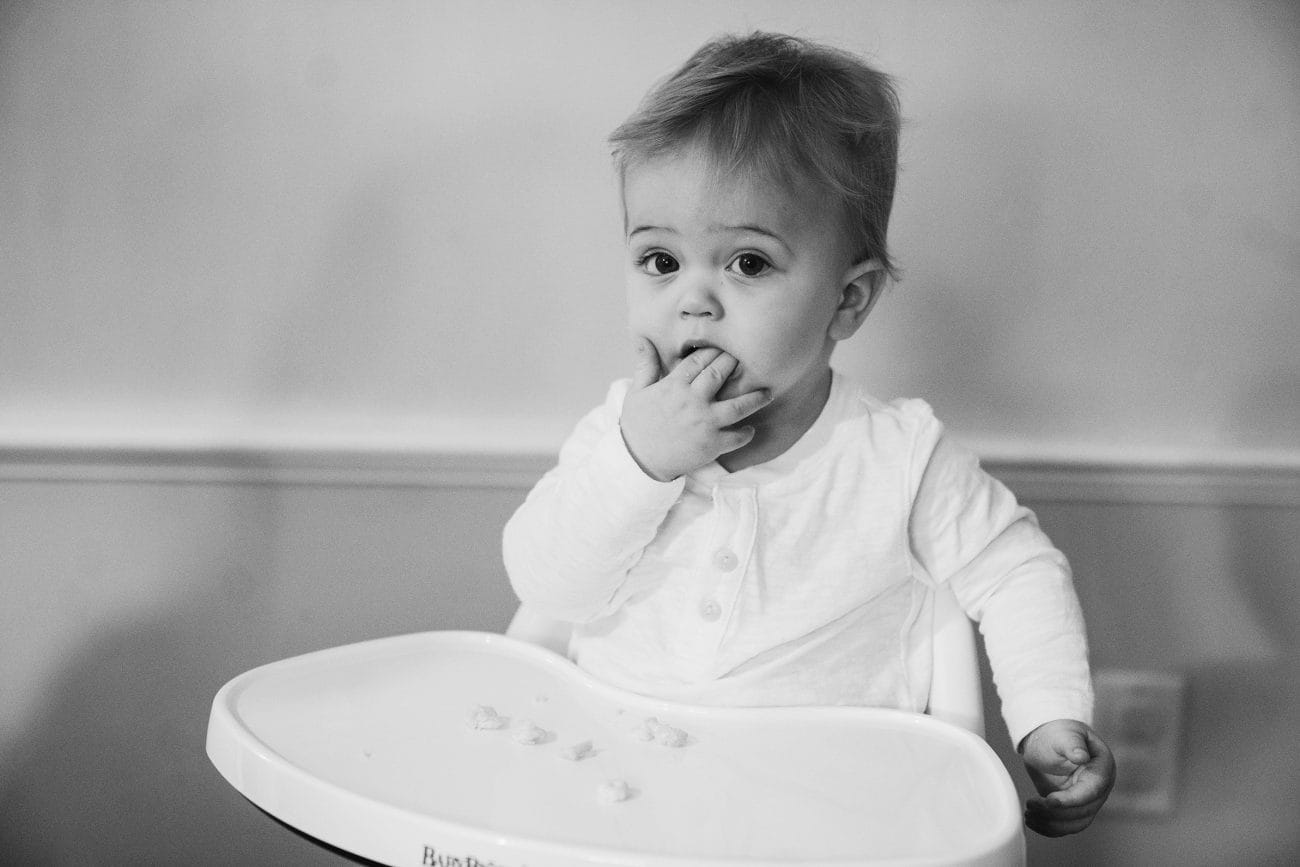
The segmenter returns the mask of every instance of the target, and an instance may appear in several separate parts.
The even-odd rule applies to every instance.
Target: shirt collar
[[[688,474],[688,482],[694,482],[710,488],[716,485],[743,486],[758,486],[790,475],[802,463],[821,449],[830,439],[837,424],[846,414],[847,390],[842,376],[832,369],[832,380],[829,395],[818,417],[805,433],[786,451],[766,462],[731,473],[714,461]]]

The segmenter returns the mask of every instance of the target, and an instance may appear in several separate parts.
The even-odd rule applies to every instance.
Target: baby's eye
[[[652,275],[659,276],[675,272],[680,266],[676,259],[664,252],[652,252],[640,257],[637,264],[643,270]]]
[[[760,255],[753,253],[742,253],[732,261],[731,267],[745,277],[756,277],[761,275],[771,268],[770,263]]]

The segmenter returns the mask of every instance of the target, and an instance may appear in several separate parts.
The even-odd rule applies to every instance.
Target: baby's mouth
[[[705,340],[694,339],[683,342],[679,348],[676,360],[673,365],[673,369],[693,353],[699,350],[715,349],[719,352],[726,353],[726,349]],[[729,397],[734,396],[738,389],[741,372],[738,366],[729,376],[718,393],[718,397]]]
[[[712,348],[724,351],[710,343],[706,341],[694,340],[683,342],[678,353],[678,361],[683,360],[696,350]]]

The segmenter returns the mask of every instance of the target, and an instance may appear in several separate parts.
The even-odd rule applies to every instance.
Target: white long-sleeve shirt
[[[522,602],[540,614],[575,624],[569,652],[574,662],[600,679],[639,693],[685,702],[718,705],[860,705],[925,710],[931,675],[931,615],[934,587],[947,582],[966,613],[980,624],[1013,744],[1042,723],[1061,718],[1091,722],[1092,697],[1082,616],[1066,561],[1007,489],[979,468],[977,459],[948,440],[927,404],[918,400],[878,402],[837,372],[820,418],[793,447],[769,462],[730,474],[715,462],[667,484],[646,477],[629,454],[618,424],[629,381],[615,382],[602,406],[587,414],[561,449],[558,465],[541,479],[504,529],[504,557],[511,583]]]

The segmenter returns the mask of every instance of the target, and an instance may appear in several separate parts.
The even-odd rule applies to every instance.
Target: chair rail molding
[[[133,445],[127,446],[0,444],[0,482],[154,483],[159,484],[235,484],[457,488],[529,488],[555,461],[555,453],[540,451],[391,448],[328,448],[285,445],[224,447],[220,446]],[[1125,461],[1080,457],[1013,457],[1004,451],[984,458],[983,465],[1023,499],[1038,502],[1099,502],[1300,507],[1300,460],[1231,458],[1219,460],[1176,461],[1165,459],[1136,459]]]

